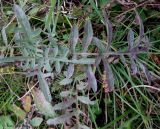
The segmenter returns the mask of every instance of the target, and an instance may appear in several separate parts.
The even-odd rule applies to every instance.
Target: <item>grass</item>
[[[159,122],[160,118],[159,103],[159,77],[160,73],[159,60],[159,33],[160,29],[157,22],[159,13],[158,8],[142,5],[137,1],[137,9],[130,6],[126,6],[120,3],[103,0],[99,1],[95,0],[83,0],[78,2],[77,6],[74,0],[72,6],[64,0],[39,1],[35,0],[27,1],[18,0],[16,1],[0,1],[1,9],[0,14],[0,27],[2,34],[0,38],[0,67],[3,68],[15,66],[15,73],[10,73],[0,72],[0,128],[14,128],[18,127],[31,126],[35,128],[52,128],[65,129],[73,127],[75,128],[116,129],[143,129],[160,128]],[[113,37],[109,58],[105,59],[108,61],[114,76],[114,80],[108,80],[111,76],[105,74],[105,69],[102,62],[97,66],[93,63],[99,50],[95,45],[89,45],[87,52],[89,56],[87,61],[82,53],[84,40],[89,42],[90,37],[93,38],[91,33],[93,27],[93,35],[99,39],[106,48],[108,38],[107,34],[110,34],[105,27],[104,15],[102,11],[105,7],[109,13],[109,19],[112,23],[113,29]],[[120,51],[124,52],[128,51],[128,44],[127,37],[128,31],[132,28],[135,37],[135,41],[138,40],[139,32],[139,26],[135,21],[135,11],[137,11],[143,21],[145,34],[149,39],[149,50],[143,53],[138,55],[135,62],[139,72],[133,76],[129,56],[124,55],[126,66],[123,63]],[[92,77],[92,82],[95,74],[97,82],[97,91],[95,92],[89,87],[87,87],[87,80],[91,77],[86,74],[86,70],[88,65],[92,66],[89,72]],[[21,13],[17,16],[13,9],[14,4],[20,5],[25,11],[26,17]],[[76,31],[74,29],[73,38],[70,38],[70,29],[77,24],[79,39],[76,38]],[[91,20],[92,28],[88,27],[88,34],[84,27],[88,18]],[[148,84],[146,77],[146,68],[150,73],[151,84]],[[71,67],[70,71],[71,74],[74,66],[74,74],[68,78],[67,70],[69,65]],[[55,117],[50,117],[55,106],[59,106],[59,109],[55,111],[57,116]],[[114,90],[108,92],[109,84],[114,81]],[[42,123],[39,119],[35,119],[39,122],[33,121],[35,117],[42,118]],[[117,18],[120,15],[126,13],[125,17]],[[24,105],[28,105],[29,111],[25,110]],[[26,99],[25,96],[30,96],[31,102]],[[138,62],[142,63],[145,67],[141,68]],[[73,51],[75,51],[79,54],[76,58]],[[16,105],[15,111],[13,111],[13,105]],[[76,44],[75,49],[71,43]],[[70,100],[76,101],[69,104]],[[82,38],[85,33],[86,39]],[[91,87],[96,86],[94,82]],[[111,6],[106,5],[111,2]],[[85,97],[85,99],[80,99],[80,97]],[[25,18],[20,21],[21,17]],[[93,101],[96,103],[92,106]],[[67,108],[62,107],[69,105]],[[19,34],[16,38],[15,34]],[[36,98],[40,98],[38,102]],[[53,124],[49,124],[51,120]],[[82,59],[81,62],[77,59]],[[39,104],[43,105],[38,107]],[[27,28],[31,27],[31,30]],[[76,113],[76,115],[70,115]],[[83,89],[78,89],[78,87]]]

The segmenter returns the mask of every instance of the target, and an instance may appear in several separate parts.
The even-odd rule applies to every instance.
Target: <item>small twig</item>
[[[30,87],[27,83],[29,90],[30,91],[28,91],[20,98],[17,100],[21,100],[22,99],[29,94],[34,87],[38,84],[38,80],[30,89]]]

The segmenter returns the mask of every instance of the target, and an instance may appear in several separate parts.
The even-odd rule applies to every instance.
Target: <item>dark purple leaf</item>
[[[112,70],[108,62],[108,61],[103,58],[102,61],[103,61],[104,69],[106,72],[107,80],[109,88],[110,91],[114,89],[114,78]]]
[[[84,31],[84,37],[82,42],[83,48],[83,49],[84,54],[87,50],[92,40],[93,36],[93,31],[91,21],[88,19],[85,24]]]
[[[97,90],[97,81],[91,67],[91,65],[87,65],[86,70],[87,75],[88,79],[89,86],[93,89],[94,92],[98,91]]]

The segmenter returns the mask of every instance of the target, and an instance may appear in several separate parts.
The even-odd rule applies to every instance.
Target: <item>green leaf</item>
[[[133,48],[134,44],[134,33],[132,29],[130,29],[128,33],[127,39],[128,41],[129,50],[131,50]]]
[[[65,109],[69,107],[74,103],[77,102],[75,100],[71,99],[70,100],[59,103],[55,105],[54,105],[53,109],[56,110],[61,110]]]
[[[27,17],[22,9],[19,5],[14,5],[14,10],[17,18],[21,25],[27,36],[31,38],[30,36],[32,33],[30,24]]]
[[[51,3],[49,7],[49,11],[46,16],[45,27],[47,29],[52,25],[54,25],[54,20],[53,22],[54,18],[53,20],[54,15],[54,11],[53,11],[55,7],[56,3],[56,0],[50,0]]]
[[[72,79],[66,78],[62,80],[62,82],[61,80],[59,84],[62,85],[67,85],[71,83],[72,81]]]
[[[101,40],[97,39],[99,38],[93,37],[93,40],[92,41],[94,45],[98,47],[100,53],[104,53],[105,51],[105,47]]]
[[[107,42],[108,44],[106,52],[107,51],[108,51],[111,45],[113,36],[113,30],[112,25],[108,17],[108,15],[104,10],[103,14],[104,13],[105,27],[106,25],[107,33]]]
[[[88,79],[88,83],[89,85],[93,90],[95,93],[97,90],[97,81],[91,67],[91,65],[87,65],[86,70],[87,75]]]
[[[2,38],[5,45],[6,47],[8,45],[8,41],[5,29],[5,27],[3,27],[1,31],[2,35]]]
[[[56,61],[55,64],[55,69],[58,75],[59,73],[60,75],[61,69],[60,61]]]
[[[82,96],[78,96],[77,99],[81,102],[88,105],[88,104],[93,105],[95,104],[95,101],[91,101],[89,98],[89,97]]]
[[[65,113],[65,114],[60,116],[53,119],[51,119],[47,120],[47,124],[50,125],[56,125],[64,123],[70,119],[78,113],[76,112],[69,112]]]
[[[36,106],[41,113],[47,117],[52,117],[53,119],[56,115],[55,111],[54,111],[52,106],[51,103],[49,103],[46,99],[44,95],[41,91],[37,89],[33,89],[32,91],[33,95],[33,99],[36,105]]]
[[[71,48],[71,52],[74,53],[75,51],[76,44],[78,43],[78,39],[79,35],[78,28],[76,25],[74,25],[71,31],[70,37],[70,41],[69,41]]]
[[[71,91],[62,91],[60,94],[61,97],[66,97],[74,93]]]
[[[93,36],[93,31],[91,22],[88,18],[85,24],[84,31],[84,37],[82,41],[83,49],[83,51],[84,53],[88,51],[87,50],[92,40]]]
[[[37,75],[38,77],[39,84],[40,88],[43,93],[45,97],[48,102],[51,102],[52,99],[49,87],[46,80],[45,81],[45,77],[41,71],[39,71]]]
[[[39,117],[34,117],[30,122],[30,123],[33,127],[37,127],[40,126],[41,122],[42,124],[43,118]]]

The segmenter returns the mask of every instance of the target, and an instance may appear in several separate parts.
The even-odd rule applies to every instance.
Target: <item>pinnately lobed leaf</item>
[[[88,19],[85,24],[84,31],[84,37],[82,41],[83,49],[84,54],[86,52],[87,52],[89,46],[92,40],[93,36],[93,31],[91,21]]]
[[[89,86],[93,89],[94,92],[98,91],[97,90],[97,81],[91,67],[91,65],[87,65],[86,67],[86,71],[88,79]]]

